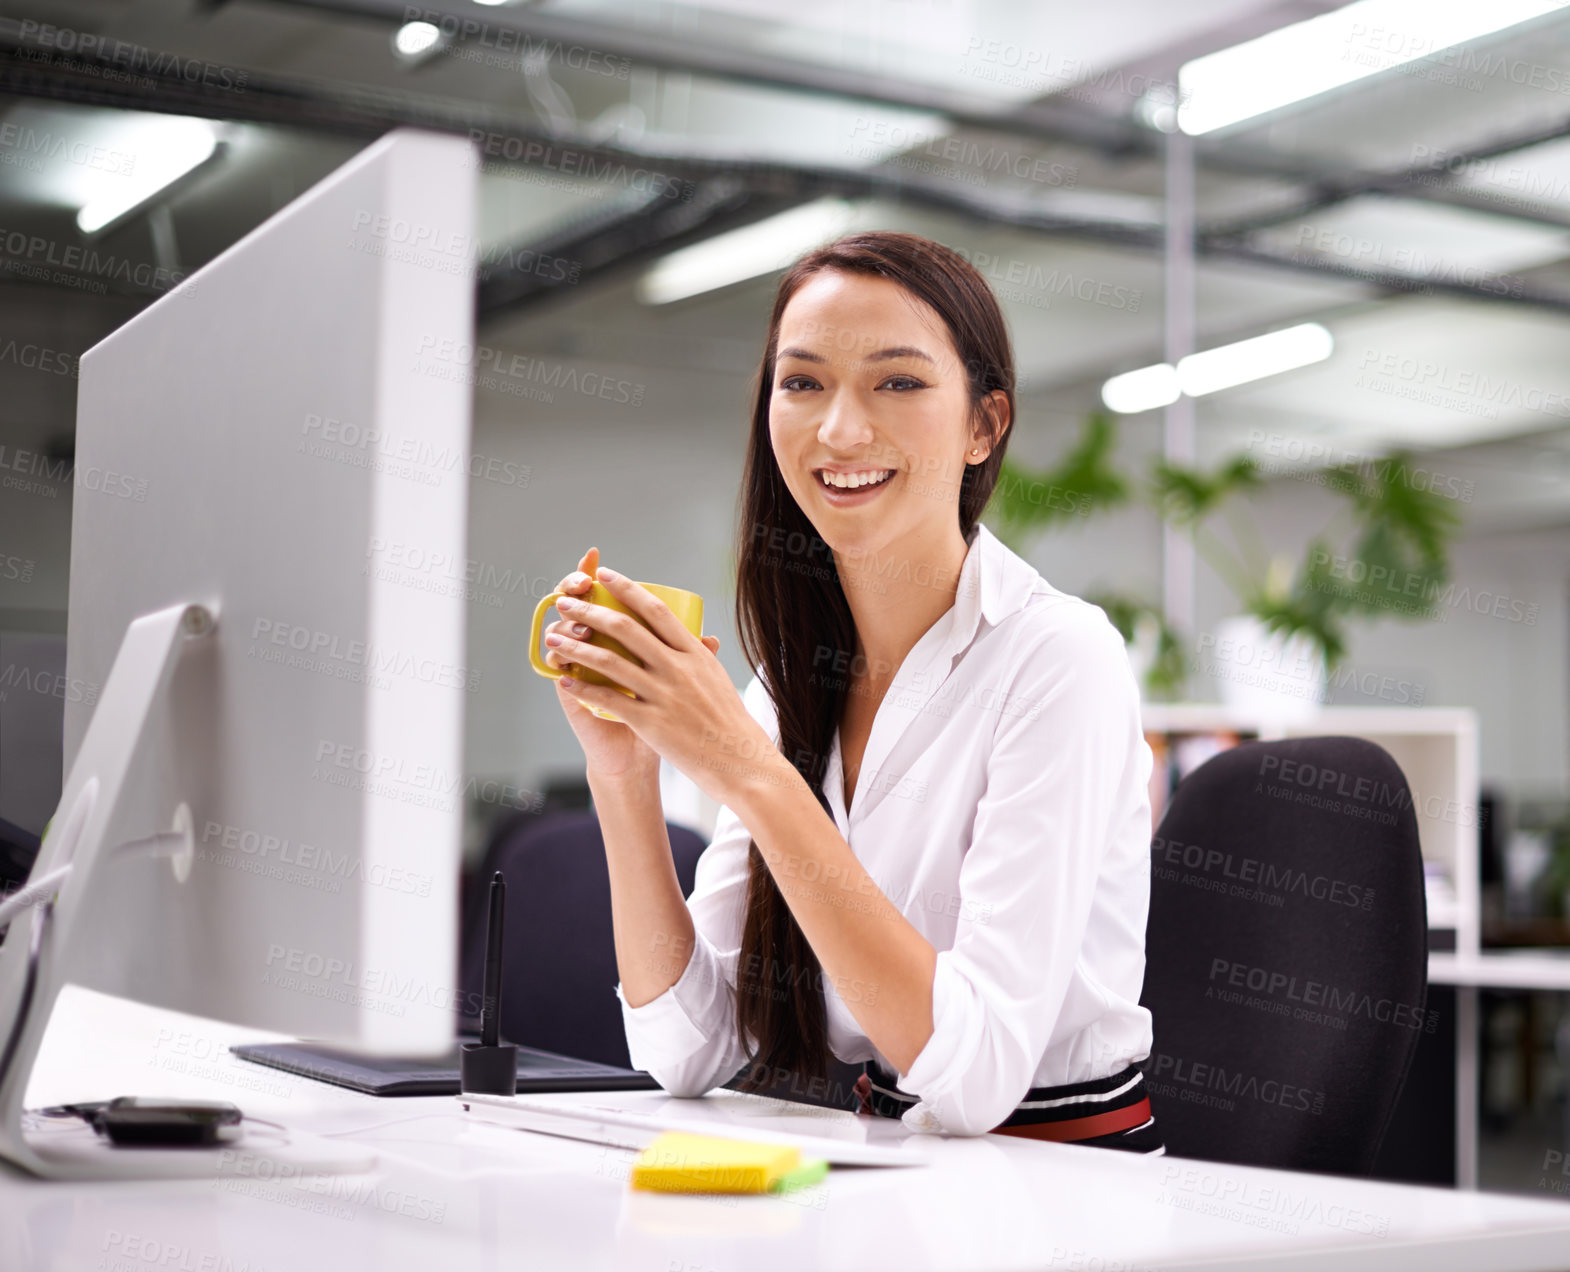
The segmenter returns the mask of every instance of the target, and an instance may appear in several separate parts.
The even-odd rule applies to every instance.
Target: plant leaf
[[[1180,525],[1190,525],[1203,520],[1233,494],[1262,485],[1257,463],[1251,456],[1238,455],[1223,463],[1210,473],[1198,468],[1179,466],[1160,458],[1153,466],[1152,477],[1153,496],[1162,515]]]
[[[1111,454],[1116,444],[1116,433],[1109,416],[1098,412],[1086,418],[1078,441],[1058,464],[1035,471],[1006,456],[986,511],[995,533],[1016,550],[1032,533],[1058,523],[1121,504],[1128,498],[1128,484],[1112,465]]]
[[[1167,622],[1162,610],[1138,597],[1118,592],[1102,592],[1086,595],[1084,599],[1102,608],[1127,644],[1134,642],[1141,622],[1153,622],[1158,630],[1155,657],[1145,676],[1145,686],[1152,698],[1171,699],[1180,697],[1190,670],[1183,653],[1182,645],[1177,633]]]

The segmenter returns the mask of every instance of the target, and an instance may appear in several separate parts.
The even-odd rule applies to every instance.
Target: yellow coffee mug
[[[648,583],[638,584],[666,603],[679,622],[695,636],[702,636],[703,600],[699,594],[672,587]],[[546,613],[567,593],[553,592],[540,602],[533,615],[529,645],[529,663],[539,675],[558,680],[565,673],[543,661],[540,650],[542,630]],[[649,625],[613,596],[607,588],[594,580],[588,592],[575,598],[591,604],[602,605],[617,612],[629,614],[644,627]],[[573,676],[582,682],[610,687],[630,697],[637,695],[588,666],[576,666]],[[633,657],[625,647],[599,630],[591,628],[588,643],[604,648],[624,657]],[[608,711],[581,703],[593,714],[608,721],[621,722],[619,717]]]

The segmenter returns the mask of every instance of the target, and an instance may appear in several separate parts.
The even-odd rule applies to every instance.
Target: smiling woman
[[[865,233],[838,240],[801,258],[779,282],[754,403],[738,533],[737,627],[755,675],[740,697],[714,656],[715,638],[693,638],[646,589],[601,569],[598,578],[649,627],[599,605],[562,604],[572,628],[552,629],[553,656],[605,672],[637,697],[561,678],[558,692],[584,748],[608,855],[621,995],[632,1060],[677,1095],[698,1095],[750,1067],[745,1086],[766,1087],[785,1074],[820,1075],[830,1054],[867,1066],[858,1088],[864,1109],[948,1134],[1007,1133],[1141,1151],[1162,1152],[1138,1065],[1151,1052],[1151,1015],[1140,1004],[1149,885],[1149,750],[1142,737],[1137,692],[1120,637],[1099,609],[1055,589],[978,522],[997,478],[1014,410],[1012,352],[1001,312],[984,279],[954,251],[911,234]],[[657,793],[662,756],[723,805],[688,902],[677,888]],[[623,643],[637,664],[582,640],[593,628]],[[581,593],[598,558],[591,548],[565,590]],[[625,728],[582,709],[613,704]]]

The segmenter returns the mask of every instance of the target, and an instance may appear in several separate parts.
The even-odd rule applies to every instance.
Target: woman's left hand
[[[563,636],[554,647],[562,659],[593,669],[638,695],[634,700],[616,690],[565,676],[560,683],[583,704],[611,711],[636,732],[640,738],[719,803],[730,805],[737,785],[750,779],[778,782],[784,760],[772,740],[749,712],[717,657],[718,637],[694,637],[664,602],[637,583],[602,567],[596,579],[622,604],[649,625],[601,605],[564,598],[556,607],[567,619],[585,624],[620,643],[638,662],[584,640]]]

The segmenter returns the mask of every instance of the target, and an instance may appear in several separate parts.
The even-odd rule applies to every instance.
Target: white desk
[[[1476,1188],[1479,1170],[1479,1024],[1478,989],[1532,989],[1570,991],[1570,951],[1550,949],[1523,949],[1510,951],[1492,950],[1473,954],[1430,952],[1428,960],[1428,983],[1451,985],[1456,989],[1456,1083],[1455,1090],[1457,1183],[1463,1188]],[[1570,1176],[1561,1181],[1570,1188]]]
[[[379,1100],[252,1066],[226,1056],[227,1044],[265,1036],[69,989],[55,1014],[28,1104],[136,1093],[230,1099],[260,1117],[373,1146],[382,1156],[375,1172],[298,1183],[208,1181],[60,1184],[0,1173],[0,1267],[7,1272],[307,1272],[314,1269],[511,1270],[637,1269],[646,1272],[987,1269],[1335,1268],[1339,1272],[1547,1269],[1570,1266],[1570,1203],[1405,1186],[1132,1155],[999,1137],[928,1141],[936,1163],[924,1169],[834,1170],[825,1184],[792,1197],[706,1198],[633,1193],[625,1183],[632,1152],[476,1124],[449,1098]],[[711,1098],[782,1112],[800,1107],[723,1094]],[[660,1105],[661,1093],[615,1096]]]

